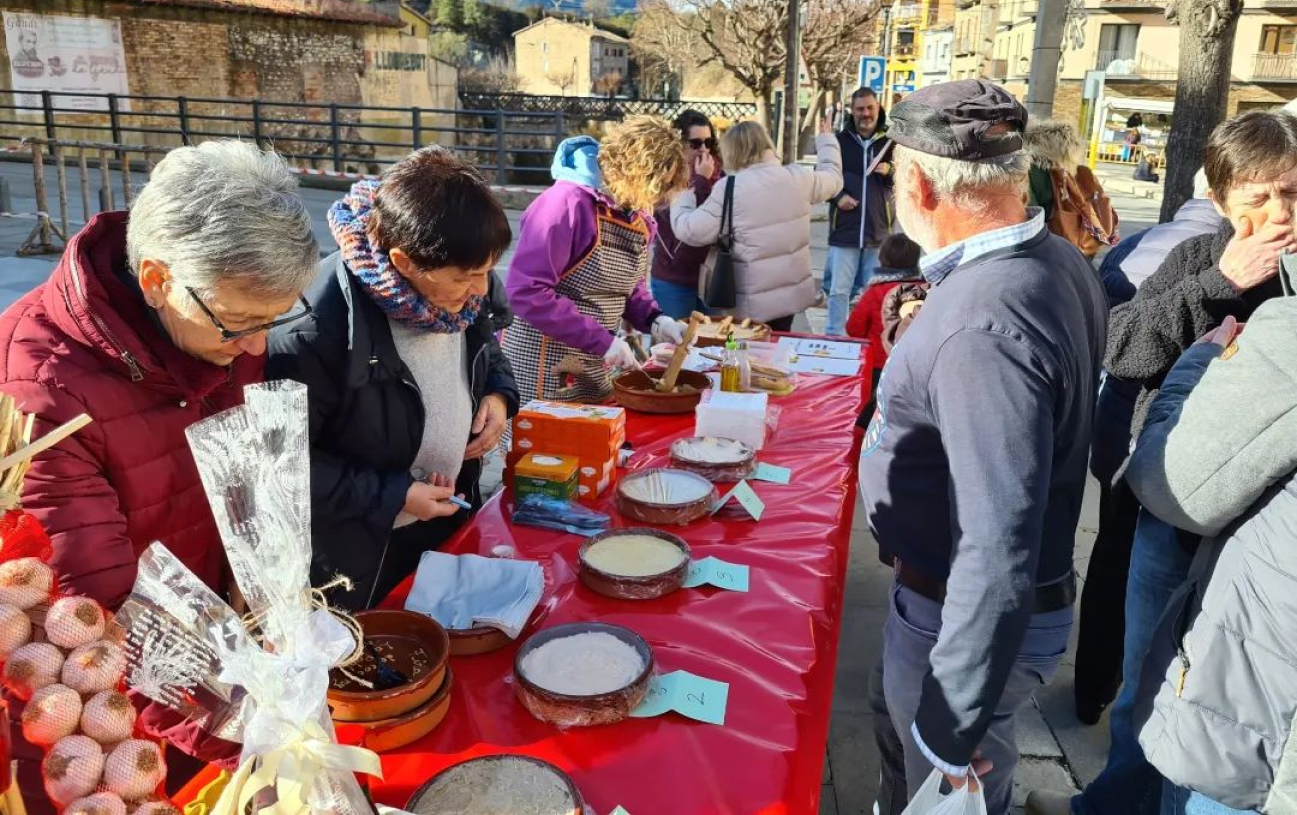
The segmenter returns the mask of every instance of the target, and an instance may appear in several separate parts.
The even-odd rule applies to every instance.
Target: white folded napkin
[[[544,575],[541,566],[533,561],[490,558],[470,554],[455,555],[429,550],[422,555],[405,608],[431,616],[446,628],[459,630],[477,627],[496,627],[514,639],[518,637],[541,598],[544,586]]]

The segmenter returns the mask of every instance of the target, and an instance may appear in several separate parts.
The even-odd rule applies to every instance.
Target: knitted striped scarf
[[[458,313],[452,313],[433,304],[421,295],[391,263],[387,252],[371,245],[367,230],[379,181],[363,180],[353,185],[349,193],[330,207],[328,221],[332,234],[339,246],[348,270],[389,319],[414,329],[446,334],[461,333],[474,323],[483,306],[485,297],[473,295]]]

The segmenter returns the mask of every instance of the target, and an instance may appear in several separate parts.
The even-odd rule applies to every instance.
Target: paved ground
[[[821,815],[862,815],[871,812],[877,787],[878,759],[871,732],[867,706],[867,680],[878,652],[891,575],[876,559],[876,547],[858,510],[853,535],[830,737],[824,775]],[[1074,717],[1071,703],[1072,663],[1070,654],[1053,684],[1038,695],[1036,706],[1018,737],[1024,758],[1018,772],[1018,804],[1030,788],[1073,790],[1094,777],[1102,767],[1107,748],[1107,718],[1097,727],[1083,727]],[[35,224],[30,165],[0,162],[0,179],[9,180],[15,215],[0,215],[0,309],[47,277],[54,264],[54,257],[16,258],[16,251]],[[1124,235],[1155,223],[1160,204],[1143,190],[1131,188],[1131,193],[1112,196],[1122,218]],[[1084,575],[1097,526],[1097,498],[1092,484],[1077,533],[1076,571]],[[328,206],[339,196],[336,191],[309,189],[302,191],[317,225],[316,232],[324,252],[335,248],[323,218]],[[817,275],[823,267],[827,234],[823,218],[812,223],[813,260]],[[823,330],[825,311],[815,308],[798,320],[800,330]],[[82,224],[77,176],[73,172],[69,186],[74,192],[71,218],[73,231]],[[519,211],[508,213],[516,234]],[[506,268],[511,254],[506,254],[499,268]],[[1115,194],[1120,182],[1110,184]]]

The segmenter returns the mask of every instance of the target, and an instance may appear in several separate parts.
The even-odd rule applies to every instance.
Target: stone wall
[[[426,40],[401,35],[402,28],[357,21],[241,12],[106,0],[0,0],[0,10],[120,19],[130,94],[135,95],[180,96],[273,102],[443,108],[455,108],[456,70],[428,57]],[[267,125],[262,132],[279,142],[327,135],[319,126]],[[352,128],[347,137],[377,141],[409,140],[409,133],[357,131],[358,114],[344,110],[341,117]],[[191,114],[251,116],[249,102],[227,104],[191,103]],[[264,105],[263,117],[327,121],[327,109],[309,111]],[[191,130],[249,135],[247,126],[200,120],[191,124]],[[178,137],[167,134],[125,134],[123,142],[173,144]],[[130,105],[132,113],[174,112],[175,103],[135,101]],[[123,119],[132,126],[175,127],[175,118],[132,116]],[[0,37],[0,92],[9,88],[8,54]],[[325,153],[328,146],[301,141],[285,148],[306,153]],[[358,8],[354,3],[339,4],[339,0],[310,0],[313,8]],[[81,133],[60,132],[61,136],[107,140],[107,133],[88,131]],[[106,117],[86,115],[85,123],[99,123]],[[363,8],[386,9],[392,3],[378,2]],[[445,124],[428,116],[425,126]],[[366,12],[381,21],[383,13]],[[400,124],[409,124],[408,113]]]

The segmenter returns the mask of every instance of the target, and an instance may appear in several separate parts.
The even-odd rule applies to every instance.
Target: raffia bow
[[[257,811],[268,815],[296,815],[309,809],[306,799],[320,774],[327,771],[362,773],[381,778],[382,772],[380,760],[376,753],[364,748],[333,743],[324,729],[314,722],[306,722],[296,738],[261,756],[253,756],[244,761],[232,777],[214,806],[211,815],[244,815],[256,795],[267,789],[274,789],[276,802]]]

